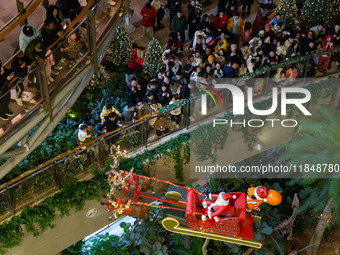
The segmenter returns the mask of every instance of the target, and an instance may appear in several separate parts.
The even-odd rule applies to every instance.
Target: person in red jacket
[[[329,63],[331,55],[329,54],[325,55],[320,56],[319,61],[318,67],[320,72],[326,73],[327,67]],[[331,35],[327,35],[324,40],[322,44],[322,49],[323,51],[334,50],[335,48],[333,41],[333,37]]]
[[[219,34],[223,32],[223,33],[227,31],[227,27],[228,19],[226,14],[222,11],[220,11],[214,18],[213,22],[216,29],[219,33]]]
[[[141,11],[142,19],[143,34],[142,37],[145,37],[146,33],[148,29],[151,29],[152,33],[152,37],[153,35],[154,18],[156,15],[156,13],[154,9],[151,5],[150,2],[147,2]]]

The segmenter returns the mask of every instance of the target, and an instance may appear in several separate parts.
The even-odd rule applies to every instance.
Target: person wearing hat
[[[248,188],[247,193],[246,203],[247,205],[247,212],[252,212],[250,211],[255,210],[260,211],[260,207],[259,207],[263,202],[267,202],[267,197],[268,195],[267,188],[263,186],[259,186],[257,187],[252,187]]]
[[[208,200],[200,200],[198,201],[198,205],[199,207],[203,207],[206,215],[198,216],[199,217],[204,221],[208,219],[212,219],[216,222],[218,222],[224,218],[227,217],[233,217],[234,215],[230,213],[231,205],[232,207],[235,202],[238,196],[222,192],[219,194],[209,194],[208,198],[209,196],[210,201]]]
[[[264,33],[264,37],[270,37],[272,40],[275,36],[274,32],[271,28],[271,25],[270,24],[266,24],[265,26]]]
[[[215,68],[215,63],[213,55],[209,55],[207,60],[208,61],[204,63],[203,67],[205,70],[206,65],[210,65],[212,70]]]
[[[150,92],[154,94],[155,95],[157,95],[158,91],[159,93],[160,88],[158,87],[158,83],[156,79],[152,79],[151,81],[150,79],[150,83],[147,86],[147,91],[146,91],[147,93]]]
[[[19,37],[19,47],[22,52],[25,53],[26,48],[31,41],[35,39],[37,39],[41,40],[42,38],[42,36],[39,30],[32,26],[28,25],[25,25],[21,27],[21,31]]]
[[[329,54],[324,54],[326,55],[321,55],[319,59],[318,67],[320,72],[326,73],[327,69],[330,59],[331,55]],[[323,51],[334,50],[335,48],[333,41],[333,37],[331,35],[327,35],[324,40],[322,44],[322,49]]]

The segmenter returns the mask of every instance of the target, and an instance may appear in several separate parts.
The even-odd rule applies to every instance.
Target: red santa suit
[[[231,198],[236,199],[236,195],[230,195],[224,192],[219,193],[221,194],[209,194],[209,199],[214,199],[214,201],[203,201],[202,204],[205,210],[206,216],[204,214],[202,217],[202,221],[206,220],[206,218],[213,219],[217,222],[222,219],[217,216],[221,215],[225,215],[228,211],[231,205],[230,206],[230,201],[229,201]]]
[[[322,44],[322,49],[323,51],[334,50],[335,48],[335,47],[332,40],[333,38],[331,35],[327,35],[324,40]],[[321,70],[326,71],[330,60],[330,54],[326,54],[328,55],[324,55],[320,56],[319,61],[318,68]]]

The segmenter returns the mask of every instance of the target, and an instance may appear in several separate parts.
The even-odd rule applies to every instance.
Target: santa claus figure
[[[248,188],[246,201],[247,203],[247,212],[252,212],[250,211],[255,210],[260,211],[260,209],[259,207],[261,203],[266,202],[267,202],[267,197],[268,195],[267,188],[262,186],[257,186],[259,187],[252,187]]]
[[[236,199],[236,195],[230,195],[224,192],[219,193],[221,194],[209,194],[209,199],[213,199],[213,201],[204,201],[203,200],[202,205],[205,210],[206,215],[202,215],[202,220],[205,221],[207,217],[209,219],[214,219],[216,223],[222,219],[219,216],[225,217],[228,213],[227,213],[229,209],[231,206],[230,199]]]

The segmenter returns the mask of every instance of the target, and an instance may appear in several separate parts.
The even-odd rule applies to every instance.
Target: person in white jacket
[[[35,39],[40,39],[42,38],[41,34],[39,30],[32,26],[26,25],[25,25],[21,27],[21,32],[19,36],[19,47],[22,52],[25,53],[26,48],[31,41]]]
[[[86,140],[86,139],[91,137],[91,134],[88,134],[87,131],[88,126],[85,124],[80,124],[78,128],[79,128],[78,135],[78,139],[81,145],[85,140]]]
[[[179,124],[181,121],[182,120],[181,107],[177,107],[179,108],[175,108],[171,111],[170,112],[171,121],[176,123],[176,128],[179,128]],[[178,95],[175,95],[169,103],[169,105],[173,104],[180,101],[178,98]]]

